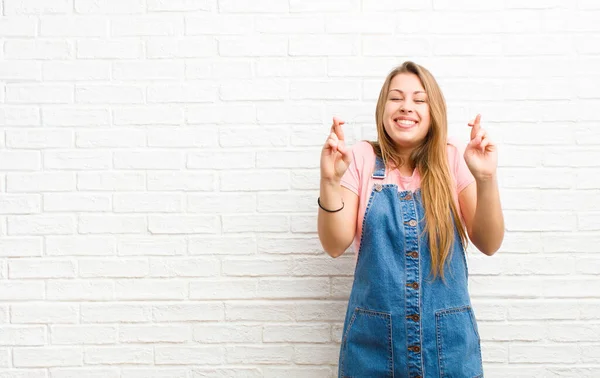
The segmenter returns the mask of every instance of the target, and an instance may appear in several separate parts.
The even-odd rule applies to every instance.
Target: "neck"
[[[411,154],[415,148],[398,148],[396,151],[397,155],[400,157],[403,164],[397,168],[401,174],[401,175],[406,176],[412,176],[413,171],[415,167],[411,159]]]

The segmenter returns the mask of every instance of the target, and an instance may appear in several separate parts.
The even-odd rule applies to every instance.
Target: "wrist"
[[[496,173],[491,173],[493,174],[485,175],[481,175],[475,176],[475,180],[477,184],[478,187],[480,187],[492,185],[497,185],[497,177]]]
[[[320,185],[322,186],[331,187],[335,188],[340,186],[341,183],[341,179],[337,178],[327,178],[321,177]]]

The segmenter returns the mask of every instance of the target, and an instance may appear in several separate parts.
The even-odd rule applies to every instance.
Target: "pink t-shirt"
[[[383,184],[393,184],[397,185],[399,191],[414,191],[420,188],[421,179],[419,174],[416,169],[411,177],[401,176],[399,170],[396,169],[392,171],[386,168],[386,177],[383,179],[373,179],[372,176],[375,166],[376,156],[372,147],[367,141],[361,141],[352,147],[352,160],[341,181],[341,185],[347,188],[359,196],[359,204],[356,233],[353,245],[355,253],[359,250],[362,231],[362,226],[366,208],[371,191],[375,182]],[[456,189],[454,193],[454,200],[459,208],[458,194],[465,188],[475,180],[467,166],[463,157],[464,149],[452,140],[448,140],[447,147],[447,154],[452,177],[456,184]]]

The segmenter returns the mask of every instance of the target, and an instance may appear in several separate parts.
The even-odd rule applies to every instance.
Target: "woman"
[[[346,314],[339,363],[339,377],[483,377],[479,337],[467,287],[467,266],[465,256],[467,236],[480,251],[491,256],[499,249],[505,233],[496,177],[497,149],[481,127],[479,114],[471,123],[471,139],[463,154],[447,137],[446,105],[439,86],[428,70],[412,62],[406,62],[389,73],[382,87],[376,109],[377,142],[360,142],[351,150],[345,146],[341,120],[334,118],[332,130],[322,150],[318,226],[319,237],[326,252],[333,257],[340,256],[353,242],[357,257],[354,280]]]

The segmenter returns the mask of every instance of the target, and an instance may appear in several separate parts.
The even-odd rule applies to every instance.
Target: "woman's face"
[[[430,127],[430,115],[427,95],[418,76],[411,73],[402,73],[395,76],[390,83],[390,89],[387,95],[383,118],[384,128],[396,146],[402,148],[414,148],[421,144],[428,132]]]

